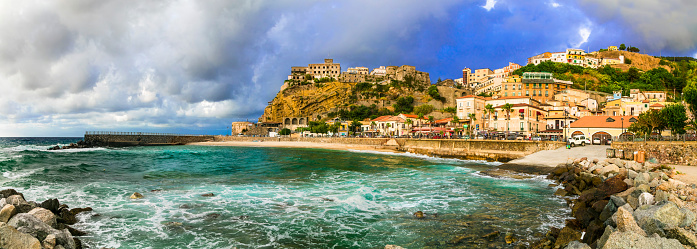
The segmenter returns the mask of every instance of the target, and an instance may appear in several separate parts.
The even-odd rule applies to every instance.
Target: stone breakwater
[[[695,234],[697,227],[696,219],[697,205],[697,185],[689,185],[671,178],[678,172],[668,167],[650,163],[640,163],[612,158],[601,161],[582,158],[571,160],[555,168],[547,177],[556,180],[563,185],[555,194],[567,200],[572,208],[573,219],[567,220],[565,228],[559,229],[553,228],[540,240],[532,244],[530,248],[697,248],[697,240]]]
[[[612,145],[613,148],[625,151],[630,153],[636,151],[642,151],[646,152],[646,159],[656,160],[656,162],[660,163],[680,165],[686,165],[697,166],[697,141],[650,141],[648,142],[614,142]]]
[[[82,212],[92,211],[92,208],[78,208],[70,209],[66,204],[60,204],[57,199],[49,199],[39,203],[31,201],[26,201],[23,194],[19,193],[13,189],[0,190],[0,248],[65,249],[78,249],[82,248],[82,244],[80,240],[73,236],[83,236],[87,234],[69,226],[77,223],[76,215]]]

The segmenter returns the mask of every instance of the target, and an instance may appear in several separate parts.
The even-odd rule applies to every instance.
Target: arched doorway
[[[580,131],[576,131],[572,133],[571,136],[571,137],[579,135],[584,135],[584,133]]]
[[[599,131],[601,132],[597,132],[592,135],[592,140],[590,141],[594,144],[596,144],[595,142],[597,138],[600,142],[600,145],[608,145],[609,140],[613,137],[608,133],[603,131]]]
[[[292,125],[298,125],[298,119],[297,118],[293,118],[292,121]]]
[[[286,118],[284,122],[285,125],[290,125],[291,123],[291,119],[290,118]]]

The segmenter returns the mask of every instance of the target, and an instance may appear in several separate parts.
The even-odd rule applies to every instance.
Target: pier
[[[208,135],[188,135],[184,134],[162,133],[134,132],[123,132],[101,131],[87,131],[84,136],[84,141],[88,144],[99,146],[112,146],[116,147],[129,146],[149,146],[172,145],[183,145],[188,143],[212,141],[214,140],[214,136]]]

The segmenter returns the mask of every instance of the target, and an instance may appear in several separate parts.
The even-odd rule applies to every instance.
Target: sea
[[[72,226],[89,234],[80,238],[89,248],[383,248],[387,245],[397,245],[406,248],[465,248],[512,247],[504,241],[506,237],[520,241],[542,235],[552,227],[563,227],[571,212],[565,201],[554,196],[555,187],[542,176],[520,179],[492,177],[482,173],[501,164],[493,162],[438,158],[406,153],[287,148],[195,146],[169,146],[72,149],[49,151],[50,147],[75,142],[82,138],[0,138],[0,189],[13,188],[24,194],[28,201],[40,202],[54,197],[72,208],[91,207],[94,211],[78,214],[79,223]],[[141,193],[145,198],[133,200],[128,197],[135,192]],[[421,210],[423,219],[413,215]]]

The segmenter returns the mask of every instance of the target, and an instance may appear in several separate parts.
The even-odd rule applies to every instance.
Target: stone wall
[[[473,140],[423,140],[407,139],[400,149],[401,150],[414,153],[452,157],[456,157],[475,160],[492,160],[505,162],[523,157],[542,150],[553,150],[564,146],[564,142],[538,141],[527,141]]]
[[[388,138],[341,138],[331,137],[321,138],[303,137],[297,138],[245,137],[223,136],[216,136],[214,141],[267,141],[300,142],[331,143],[357,145],[374,146],[377,148],[393,149],[406,152],[437,156],[449,157],[453,157],[476,160],[491,160],[504,162],[523,157],[541,150],[553,150],[564,146],[564,142],[536,141],[464,140],[432,139],[412,139],[400,138],[396,139]]]
[[[214,136],[188,136],[166,135],[113,135],[101,134],[99,135],[85,135],[84,140],[86,143],[97,146],[123,146],[166,145],[181,145],[196,142],[200,142],[213,141]]]
[[[612,148],[616,149],[620,149],[626,152],[642,151],[646,151],[646,160],[650,160],[655,159],[657,163],[666,164],[684,165],[697,166],[697,142],[693,141],[679,142],[681,141],[650,141],[648,142],[613,142]]]

